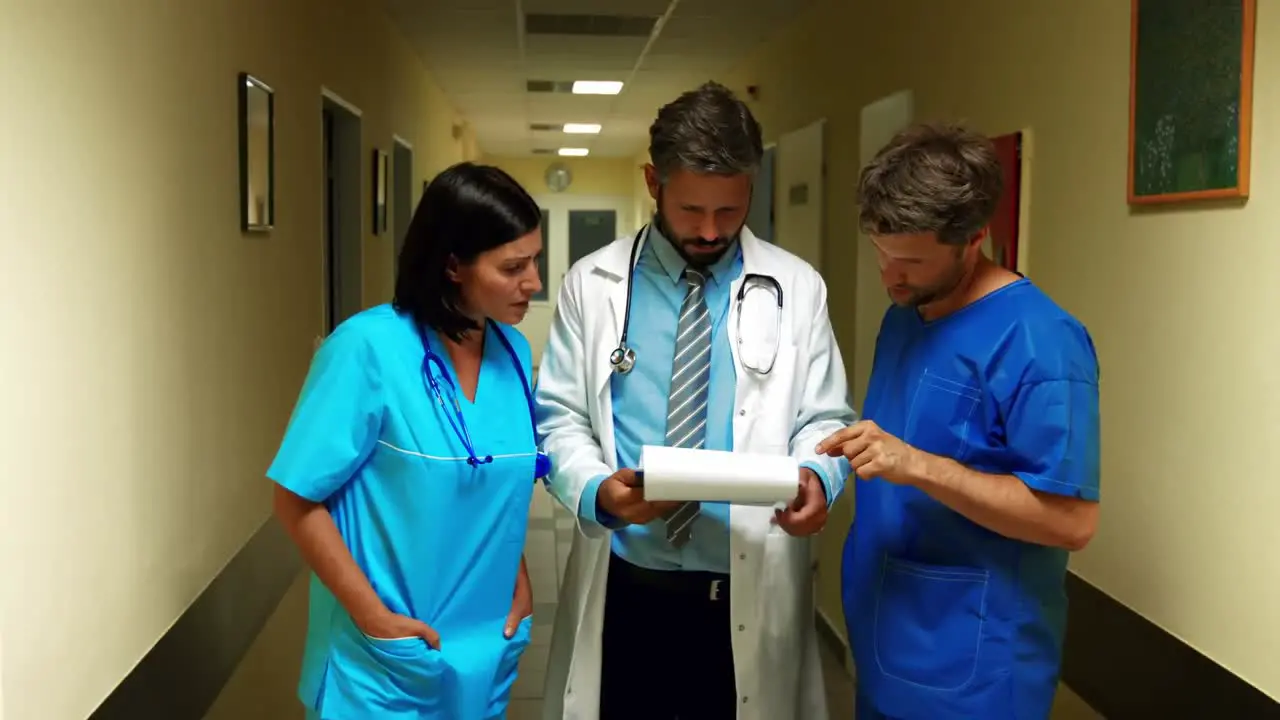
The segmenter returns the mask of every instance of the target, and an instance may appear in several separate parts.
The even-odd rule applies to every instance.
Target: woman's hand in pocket
[[[436,631],[424,622],[385,610],[366,619],[355,619],[356,625],[366,635],[375,639],[392,640],[416,637],[422,637],[429,646],[437,650],[440,650],[440,636]]]
[[[508,616],[504,630],[504,636],[509,639],[513,637],[519,624],[523,619],[532,615],[533,607],[532,587],[525,560],[522,556],[516,583],[511,610]]]

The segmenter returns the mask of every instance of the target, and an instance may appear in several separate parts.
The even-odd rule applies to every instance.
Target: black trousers
[[[610,561],[604,616],[600,720],[732,720],[736,717],[737,697],[732,651],[729,606],[729,576],[705,572],[655,571],[637,567],[613,555]]]

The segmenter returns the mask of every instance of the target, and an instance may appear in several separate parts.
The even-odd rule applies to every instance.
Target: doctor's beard
[[[735,242],[739,240],[745,220],[732,236],[720,236],[712,240],[707,240],[700,237],[682,238],[676,235],[662,212],[662,194],[660,190],[654,220],[655,228],[669,241],[685,261],[695,267],[705,268],[715,264]]]

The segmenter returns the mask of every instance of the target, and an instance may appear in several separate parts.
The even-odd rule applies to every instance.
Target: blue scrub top
[[[523,550],[535,465],[535,442],[521,373],[530,379],[531,357],[527,341],[511,326],[488,327],[474,404],[458,395],[477,456],[494,455],[493,463],[474,467],[423,376],[424,347],[412,321],[385,304],[351,317],[328,338],[315,357],[269,477],[297,495],[325,504],[355,561],[389,610],[427,622],[442,636],[439,652],[419,638],[377,639],[363,634],[328,589],[312,575],[308,633],[298,694],[314,718],[499,718],[504,710],[520,654],[529,641],[531,619],[526,618],[511,641],[503,635]],[[441,337],[432,333],[431,346],[457,378]],[[501,331],[512,344],[519,359],[519,368],[495,333]]]
[[[1064,582],[1069,552],[1005,538],[976,524],[917,489],[877,480],[856,483],[856,518],[845,546],[843,588],[845,613],[858,673],[860,716],[912,720],[1047,718],[1057,684],[1066,613]],[[908,444],[984,472],[1015,475],[1034,490],[1095,501],[1099,499],[1099,424],[1098,367],[1094,346],[1085,328],[1024,278],[952,314],[928,323],[912,308],[892,307],[883,318],[863,415]]]

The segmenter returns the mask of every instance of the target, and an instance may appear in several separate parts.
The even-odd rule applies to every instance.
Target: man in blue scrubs
[[[859,194],[861,226],[874,245],[892,304],[882,320],[862,420],[820,443],[819,451],[848,457],[856,476],[856,517],[843,553],[843,601],[858,679],[857,717],[902,720],[1036,720],[1048,718],[1058,680],[1066,612],[1064,577],[1070,552],[1083,548],[1095,533],[1099,505],[1099,411],[1097,358],[1087,329],[1028,280],[992,262],[981,249],[1002,188],[1001,169],[990,141],[954,126],[920,126],[906,130],[888,144],[862,172]]]

